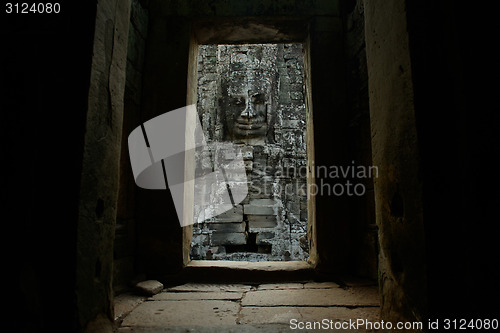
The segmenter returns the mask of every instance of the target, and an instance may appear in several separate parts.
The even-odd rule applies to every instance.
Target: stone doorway
[[[207,143],[207,147],[196,154],[196,162],[213,171],[215,160],[230,158],[232,153],[221,148],[220,143],[231,142],[242,155],[245,167],[248,191],[246,198],[231,210],[193,225],[193,229],[190,256],[193,260],[274,261],[307,260],[309,256],[308,228],[306,118],[304,64],[303,45],[297,44],[246,44],[234,45],[222,44],[198,45],[197,109]],[[203,213],[195,206],[194,213],[195,217]]]

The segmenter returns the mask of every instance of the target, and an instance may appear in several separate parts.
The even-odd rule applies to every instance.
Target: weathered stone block
[[[284,222],[289,223],[290,223],[292,227],[297,225],[301,223],[299,216],[297,216],[289,212],[286,212],[286,220],[289,220]]]
[[[204,63],[206,64],[203,64],[204,71],[205,71],[209,73],[216,73],[216,66],[214,65],[208,64]]]
[[[243,160],[249,160],[253,159],[253,147],[251,146],[244,146],[241,148],[241,152]]]
[[[232,182],[228,185],[230,185],[230,187],[233,198],[245,198],[245,196],[248,192],[246,187],[243,185],[246,185],[246,183],[244,184],[237,182]],[[244,203],[242,201],[239,206],[238,204],[238,208],[242,206],[240,205]]]
[[[251,205],[258,206],[272,206],[276,205],[277,202],[273,199],[270,199],[267,198],[263,199],[252,199],[250,202]]]
[[[148,281],[143,281],[136,284],[136,288],[142,293],[149,295],[154,295],[162,291],[164,286],[163,285],[163,284],[158,281],[154,280],[146,280]]]
[[[214,232],[211,236],[211,244],[214,245],[242,245],[246,244],[246,234],[244,233],[224,233]]]
[[[215,103],[213,99],[205,98],[200,101],[200,103],[202,108],[208,110],[215,107]]]
[[[292,68],[297,69],[299,68],[298,63],[299,62],[295,59],[295,55],[294,57],[290,58],[289,57],[286,61],[287,68]]]
[[[246,160],[244,161],[245,169],[247,172],[251,172],[253,169],[253,162],[250,160]]]
[[[307,192],[308,188],[306,183],[304,182],[305,183],[300,183],[297,188],[297,195],[306,198],[307,196]]]
[[[258,180],[260,181],[252,181],[249,185],[249,189],[248,187],[250,199],[260,199],[269,198],[273,193],[273,184],[270,182],[264,181]]]
[[[303,83],[303,79],[302,75],[290,75],[289,78],[290,78],[290,82],[291,84],[298,83],[302,84]]]
[[[263,171],[265,170],[267,163],[267,159],[263,158],[255,158],[255,156],[253,161],[254,165],[254,169],[256,169],[262,172]]]
[[[239,205],[232,209],[219,215],[214,218],[215,222],[239,222],[243,221],[243,206]]]
[[[259,245],[264,244],[268,244],[269,242],[267,241],[275,237],[275,233],[273,232],[261,232],[257,234],[256,240],[256,244]]]
[[[286,91],[284,92],[280,92],[279,95],[279,99],[281,103],[291,103],[291,101],[290,92]]]
[[[301,120],[288,120],[284,119],[283,122],[282,128],[291,129],[295,129],[305,125],[305,122]]]
[[[300,75],[302,74],[301,70],[294,68],[288,68],[288,72],[290,76],[296,75]]]
[[[277,226],[277,219],[275,215],[270,216],[256,215],[248,215],[248,221],[250,230],[251,232],[253,228],[273,228]]]
[[[303,90],[303,86],[302,84],[294,83],[296,84],[292,84],[290,88],[292,89],[290,90],[297,92],[301,92],[302,94]]]
[[[245,232],[245,223],[243,222],[233,223],[235,222],[228,222],[224,223],[207,223],[207,225],[208,229],[212,230],[216,230],[217,232],[224,233],[241,232]]]
[[[209,244],[209,235],[207,234],[197,234],[199,235],[194,235],[192,241],[193,243],[198,244],[205,246],[208,246]]]
[[[201,86],[212,83],[213,82],[217,79],[217,75],[212,73],[208,73],[210,74],[205,74],[205,75],[200,77],[198,80],[198,85]]]
[[[287,211],[291,213],[296,215],[300,213],[300,205],[298,202],[289,200],[286,204],[286,207]]]
[[[307,199],[305,198],[301,198],[300,203],[300,209],[303,210],[307,210]]]
[[[217,59],[215,56],[207,56],[204,60],[204,62],[205,64],[216,65]]]
[[[252,215],[274,215],[274,211],[273,207],[263,206],[258,206],[250,204],[251,205],[246,205],[244,206],[244,210],[245,214]]]

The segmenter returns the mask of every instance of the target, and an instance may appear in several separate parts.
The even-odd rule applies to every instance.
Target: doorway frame
[[[306,117],[306,132],[307,174],[306,179],[308,222],[307,233],[309,250],[308,267],[313,268],[317,265],[318,259],[316,236],[315,196],[310,193],[309,189],[315,182],[313,171],[314,167],[314,137],[310,59],[309,24],[307,20],[301,19],[258,19],[250,18],[236,19],[232,18],[226,19],[219,18],[198,20],[193,22],[189,46],[189,53],[186,100],[187,105],[197,104],[198,76],[198,51],[199,45],[219,44],[274,44],[291,43],[302,44],[303,50]],[[197,260],[191,260],[190,256],[193,228],[187,221],[192,221],[192,211],[189,207],[185,207],[184,212],[189,211],[191,214],[185,215],[183,225],[188,225],[182,228],[182,254],[184,267],[197,267],[201,266],[224,267],[230,268],[235,265],[231,263],[226,264],[213,262],[202,264]],[[192,204],[194,195],[194,186],[185,189],[185,204]],[[290,265],[292,270],[304,269],[304,265]],[[267,261],[267,266],[272,265],[273,261]],[[193,155],[185,158],[193,159]],[[260,265],[254,265],[257,270]]]

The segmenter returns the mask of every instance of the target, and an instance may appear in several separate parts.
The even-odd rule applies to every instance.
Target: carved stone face
[[[249,79],[240,77],[233,80],[228,88],[228,98],[225,112],[227,137],[238,140],[254,139],[259,138],[265,139],[268,131],[268,111],[270,104],[270,81],[263,79]]]
[[[219,112],[223,126],[223,139],[253,145],[260,145],[272,142],[274,134],[273,130],[277,104],[276,106],[278,87],[278,73],[275,64],[277,47],[266,45],[247,46],[243,45],[227,45],[219,47],[219,59],[228,59],[225,64],[218,69],[219,79]]]

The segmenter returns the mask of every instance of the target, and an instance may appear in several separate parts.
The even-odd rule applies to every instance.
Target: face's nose
[[[243,111],[242,110],[241,117],[250,119],[256,116],[256,112],[255,112],[253,104],[252,99],[247,96],[246,101],[246,106],[244,110]]]

